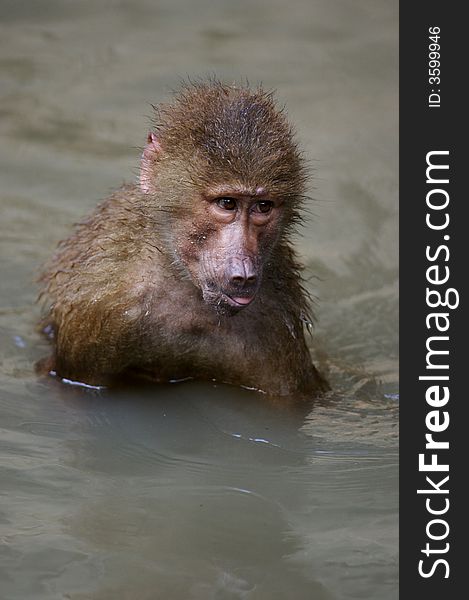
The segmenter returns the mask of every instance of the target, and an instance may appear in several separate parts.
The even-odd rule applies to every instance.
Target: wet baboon
[[[60,245],[42,274],[42,293],[48,309],[41,326],[55,344],[52,357],[44,364],[58,376],[94,385],[109,385],[127,378],[141,377],[158,382],[189,378],[212,380],[255,388],[276,396],[313,395],[327,386],[312,364],[304,334],[304,323],[310,321],[308,301],[289,236],[300,215],[306,172],[284,112],[277,109],[270,92],[212,82],[185,85],[172,103],[157,107],[155,119],[142,154],[139,185],[123,185],[75,228],[74,233]]]

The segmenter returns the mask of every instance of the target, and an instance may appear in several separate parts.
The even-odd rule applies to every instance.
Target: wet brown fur
[[[40,327],[51,336],[55,351],[46,366],[61,377],[96,385],[109,385],[128,376],[142,376],[158,382],[188,377],[220,381],[261,389],[272,395],[313,395],[327,387],[311,361],[304,334],[304,320],[309,320],[309,301],[302,285],[301,272],[289,239],[294,224],[299,218],[305,183],[304,167],[289,125],[268,92],[213,82],[186,85],[172,103],[157,107],[153,130],[161,150],[143,153],[142,174],[149,188],[125,184],[96,208],[93,214],[78,225],[71,236],[61,243],[40,277],[47,311]],[[226,247],[217,245],[218,226],[208,217],[206,196],[228,188],[249,196],[261,188],[267,197],[282,201],[277,220],[256,234],[256,261],[263,276],[254,302],[235,314],[224,314],[205,301],[200,290],[206,276],[200,257],[224,254]]]

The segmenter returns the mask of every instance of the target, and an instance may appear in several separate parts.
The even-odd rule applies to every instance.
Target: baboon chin
[[[259,88],[229,86],[216,81],[185,85],[171,103],[158,106],[142,153],[139,184],[122,186],[76,227],[68,239],[62,241],[40,277],[46,309],[41,328],[50,334],[54,349],[47,368],[61,377],[93,385],[109,385],[137,375],[156,382],[185,378],[213,380],[254,388],[275,396],[312,397],[328,387],[311,362],[303,325],[311,321],[308,297],[303,287],[300,267],[289,239],[296,223],[300,220],[306,177],[301,156],[283,111],[277,110],[272,95]]]

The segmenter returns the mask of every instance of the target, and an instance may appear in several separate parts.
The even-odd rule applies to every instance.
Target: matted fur
[[[154,143],[142,158],[142,171],[150,186],[125,185],[97,207],[93,214],[79,223],[70,237],[62,242],[40,276],[46,311],[41,326],[49,335],[55,350],[46,367],[62,377],[105,386],[137,374],[158,382],[185,377],[217,380],[257,388],[274,395],[314,394],[327,387],[312,364],[304,336],[304,321],[310,321],[310,302],[302,284],[301,271],[289,238],[294,224],[300,217],[306,178],[303,162],[284,112],[276,108],[271,92],[213,82],[185,84],[173,102],[156,107],[153,125]],[[204,302],[201,287],[207,274],[200,257],[205,256],[217,266],[225,250],[216,246],[219,228],[208,218],[206,195],[221,185],[234,190],[265,190],[266,197],[281,198],[282,205],[277,224],[259,235],[259,263],[262,267],[262,279],[255,301],[235,315],[227,315]]]

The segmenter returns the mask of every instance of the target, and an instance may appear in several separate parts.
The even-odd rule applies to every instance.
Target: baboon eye
[[[228,197],[221,197],[223,198],[219,198],[216,202],[219,207],[226,210],[230,210],[231,211],[236,209],[237,204],[235,199]]]
[[[253,211],[256,212],[265,213],[263,214],[269,213],[272,209],[274,205],[275,204],[271,201],[258,201],[253,207]]]

